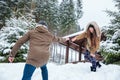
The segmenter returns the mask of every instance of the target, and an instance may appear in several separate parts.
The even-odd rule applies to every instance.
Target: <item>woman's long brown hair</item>
[[[97,36],[96,31],[93,25],[91,24],[90,24],[87,30],[87,34],[91,41],[91,45],[92,47],[96,47],[96,40]],[[89,29],[91,26],[94,30],[94,32],[92,34],[89,30]]]

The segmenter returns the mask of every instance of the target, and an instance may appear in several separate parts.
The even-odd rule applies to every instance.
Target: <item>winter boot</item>
[[[100,68],[102,65],[98,62],[96,62],[96,66]]]
[[[96,67],[91,66],[90,69],[91,67],[91,71],[96,72]]]

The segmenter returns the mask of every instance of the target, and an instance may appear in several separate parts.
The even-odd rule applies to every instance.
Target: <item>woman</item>
[[[99,28],[99,27],[96,22],[91,22],[86,26],[86,30],[84,31],[80,34],[71,40],[73,41],[85,38],[87,39],[86,47],[87,49],[85,53],[85,58],[89,60],[92,64],[91,68],[92,69],[90,70],[95,72],[96,71],[96,67],[99,66],[100,68],[101,64],[100,66],[99,62],[96,62],[95,55],[95,54],[99,48],[100,44],[101,36],[101,32]]]
[[[42,76],[43,80],[48,80],[48,72],[47,67],[46,65],[49,58],[49,47],[52,42],[65,42],[65,39],[58,37],[55,36],[50,33],[47,28],[48,28],[47,23],[44,21],[39,21],[39,22],[36,28],[27,32],[24,36],[19,39],[13,47],[11,53],[10,51],[10,55],[8,59],[11,62],[15,61],[14,60],[14,58],[18,50],[25,42],[29,41],[30,45],[29,43],[29,48],[28,55],[26,61],[26,63],[24,69],[22,80],[31,80],[32,75],[36,68],[40,68],[42,73]]]

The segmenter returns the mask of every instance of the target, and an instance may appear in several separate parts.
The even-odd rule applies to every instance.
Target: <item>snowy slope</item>
[[[89,63],[85,63],[71,64],[61,65],[57,65],[53,63],[48,63],[49,76],[49,80],[120,80],[120,66],[114,65],[104,65],[103,63],[102,68],[98,69],[97,68],[97,72],[91,72],[88,67],[92,65]],[[21,80],[23,68],[24,68],[24,63],[1,63],[0,66],[0,80]],[[36,70],[33,75],[32,80],[42,80],[41,78],[41,74],[39,68],[37,69]]]

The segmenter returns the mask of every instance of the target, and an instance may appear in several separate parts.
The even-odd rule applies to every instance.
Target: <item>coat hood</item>
[[[87,30],[90,24],[93,25],[96,31],[97,35],[97,37],[100,37],[101,35],[101,31],[99,27],[95,21],[91,21],[93,22],[88,23],[85,30],[87,33]]]
[[[47,30],[46,26],[42,25],[37,25],[35,29],[36,30],[39,32],[46,33],[44,32],[48,32],[48,28]]]

